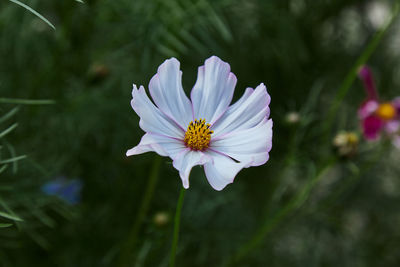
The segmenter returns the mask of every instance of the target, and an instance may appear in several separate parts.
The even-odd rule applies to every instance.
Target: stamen
[[[187,130],[185,134],[184,141],[185,145],[193,150],[198,151],[203,151],[209,147],[210,142],[213,131],[209,129],[212,125],[206,123],[204,119],[197,119],[193,122],[192,120],[189,124]]]

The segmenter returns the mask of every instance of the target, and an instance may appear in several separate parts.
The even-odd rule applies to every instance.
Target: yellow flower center
[[[396,110],[391,103],[383,103],[382,104],[381,103],[376,111],[376,115],[385,120],[389,120],[393,119],[396,115]]]
[[[198,150],[203,151],[209,147],[210,142],[213,131],[208,128],[210,128],[210,124],[206,124],[205,120],[203,119],[196,120],[194,122],[192,121],[190,122],[186,132],[185,134],[184,141],[185,145],[193,150],[198,151]]]

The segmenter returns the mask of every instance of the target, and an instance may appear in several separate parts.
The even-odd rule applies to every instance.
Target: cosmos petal
[[[226,156],[213,152],[208,152],[213,157],[213,161],[205,164],[204,168],[207,179],[209,183],[215,190],[219,191],[225,188],[227,184],[233,183],[235,177],[240,170],[245,167],[246,163],[236,162],[230,158]]]
[[[368,140],[374,140],[378,139],[381,130],[384,126],[384,122],[378,117],[374,115],[371,115],[363,120],[362,122],[362,126],[364,137]]]
[[[132,99],[131,103],[132,107],[139,116],[140,120],[139,125],[145,132],[149,132],[172,137],[177,138],[183,138],[184,134],[184,130],[179,127],[176,123],[165,115],[151,102],[142,85],[138,90],[136,86],[137,85],[133,85],[132,95]]]
[[[391,121],[387,121],[385,125],[385,131],[390,135],[394,135],[398,133],[400,129],[400,121],[398,120],[389,120]]]
[[[182,180],[183,186],[185,189],[189,188],[189,178],[190,172],[193,167],[197,165],[203,165],[208,162],[212,161],[212,158],[200,151],[193,151],[188,148],[187,149],[181,152],[173,161],[173,165],[179,172],[181,180]]]
[[[182,87],[182,73],[180,70],[180,64],[178,60],[173,58],[167,60],[162,64],[160,66],[156,75],[154,75],[149,84],[149,90],[154,102],[162,112],[177,123],[182,129],[186,129],[188,124],[193,119],[192,110],[192,106]]]
[[[235,85],[237,80],[234,74],[230,72],[230,67],[228,63],[224,62],[216,56],[213,56],[206,60],[203,66],[199,67],[197,80],[191,92],[191,98],[193,106],[194,116],[197,119],[205,119],[207,123],[213,124],[227,109],[232,99]]]
[[[361,67],[358,73],[360,78],[363,82],[368,98],[368,99],[373,100],[377,100],[378,98],[378,96],[373,77],[372,73],[369,67],[364,65],[364,66]]]
[[[246,163],[246,167],[253,166],[258,166],[266,163],[269,157],[269,152],[272,147],[272,129],[273,123],[271,119],[267,120],[265,117],[259,124],[249,129],[245,129],[225,134],[221,139],[213,140],[209,148],[227,155],[235,160]]]
[[[358,110],[358,115],[360,119],[364,119],[370,116],[378,109],[379,105],[379,103],[375,100],[368,100],[363,103],[362,104]]]
[[[156,134],[146,133],[142,138],[139,144],[126,152],[126,155],[129,156],[140,154],[148,152],[153,151],[162,156],[168,156],[173,158],[177,155],[182,151],[186,149],[186,147],[182,141],[166,136]]]
[[[259,124],[264,118],[268,118],[270,112],[269,105],[271,99],[268,93],[264,84],[260,84],[255,90],[248,88],[240,99],[234,105],[230,106],[226,112],[222,116],[211,128],[214,132],[213,138],[217,138],[225,133],[251,128]]]
[[[203,66],[199,67],[197,80],[191,92],[191,102],[187,97],[182,87],[182,74],[179,61],[174,58],[165,61],[160,67],[149,83],[149,90],[153,99],[151,101],[142,86],[138,89],[135,84],[133,88],[131,105],[140,118],[139,126],[146,132],[139,144],[126,152],[127,156],[153,151],[163,156],[169,156],[173,161],[173,166],[178,170],[184,188],[189,188],[189,176],[192,168],[197,165],[204,165],[205,174],[211,186],[216,190],[221,190],[228,184],[233,182],[234,178],[242,168],[264,164],[268,159],[272,144],[272,120],[268,120],[270,97],[263,83],[255,89],[247,88],[242,97],[229,108],[237,80],[234,74],[230,72],[230,65],[215,56],[206,60]],[[197,119],[205,119],[201,123],[207,125],[206,129],[200,128],[191,132],[185,137],[186,130],[190,122]],[[210,129],[210,124],[213,131],[213,135],[203,132]]]

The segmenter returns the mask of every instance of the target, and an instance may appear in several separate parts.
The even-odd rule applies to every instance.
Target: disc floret
[[[189,124],[187,130],[185,134],[184,141],[185,145],[193,150],[198,151],[202,151],[206,150],[209,146],[211,139],[211,135],[214,131],[210,130],[211,125],[210,124],[206,124],[205,119],[197,119],[193,122],[192,120]]]
[[[396,116],[396,110],[394,106],[390,103],[386,102],[379,105],[378,109],[376,110],[376,114],[381,118],[384,120],[390,120],[395,118]]]

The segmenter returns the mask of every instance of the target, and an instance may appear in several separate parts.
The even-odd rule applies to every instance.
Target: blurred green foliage
[[[55,105],[25,105],[8,101],[0,102],[0,135],[12,127],[18,126],[1,139],[0,176],[0,223],[0,266],[167,266],[173,226],[171,221],[181,185],[177,172],[167,158],[161,159],[160,174],[133,244],[128,240],[140,213],[151,170],[159,157],[152,153],[126,158],[125,151],[138,143],[143,133],[138,126],[138,118],[130,106],[132,83],[147,85],[161,63],[172,55],[180,60],[185,91],[189,92],[195,81],[198,67],[211,55],[216,55],[227,61],[238,78],[235,99],[242,95],[246,87],[254,87],[264,81],[272,97],[271,116],[274,121],[274,140],[269,162],[264,166],[242,170],[233,183],[221,192],[214,191],[208,184],[200,167],[193,168],[191,175],[191,186],[185,196],[176,266],[224,266],[250,240],[262,225],[272,223],[267,235],[236,266],[397,266],[400,262],[400,207],[399,152],[383,142],[368,144],[362,141],[356,154],[350,158],[339,158],[330,145],[335,133],[341,130],[358,130],[356,111],[365,96],[360,82],[355,82],[339,107],[328,140],[324,138],[322,126],[339,87],[356,60],[380,27],[378,9],[387,20],[395,1],[325,0],[152,0],[120,1],[88,0],[83,4],[76,1],[33,0],[25,3],[56,25],[55,31],[33,14],[9,1],[0,2],[0,98],[25,99],[51,99]],[[368,62],[375,72],[381,97],[389,100],[398,94],[400,86],[399,20],[395,20]],[[73,207],[43,194],[40,189],[44,183],[61,175],[81,179],[84,184],[81,203]],[[286,115],[294,110],[299,113],[298,123],[287,122]],[[288,212],[273,224],[278,213],[287,207],[292,203]],[[27,154],[24,160],[3,162]],[[314,184],[314,179],[321,169],[325,170]],[[127,258],[122,255],[126,249],[132,253]],[[324,167],[333,157],[335,164]],[[165,217],[161,224],[158,219],[161,213]]]

